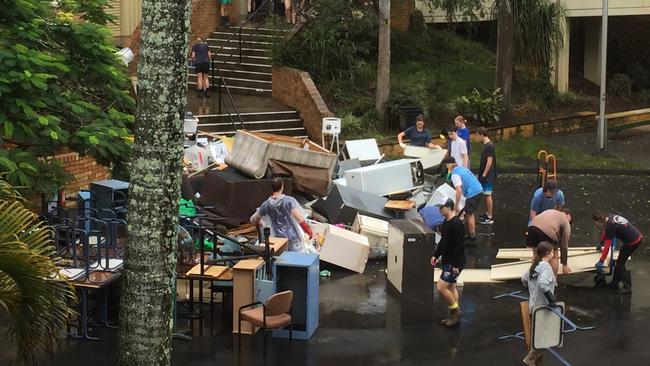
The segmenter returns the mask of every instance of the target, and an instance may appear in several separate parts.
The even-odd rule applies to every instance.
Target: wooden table
[[[88,329],[88,291],[93,290],[102,289],[118,280],[122,275],[118,272],[98,271],[94,271],[89,273],[88,277],[82,280],[75,280],[71,281],[74,287],[80,289],[82,294],[82,297],[80,305],[81,311],[81,325],[82,335],[77,337],[86,339],[87,340],[99,340],[99,338],[89,336]],[[102,315],[103,326],[109,326],[107,319],[107,292],[104,301]]]

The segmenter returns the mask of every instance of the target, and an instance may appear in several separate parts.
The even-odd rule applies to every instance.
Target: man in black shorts
[[[212,55],[206,42],[199,37],[196,44],[192,48],[191,59],[195,65],[195,71],[197,75],[197,91],[202,96],[208,97],[210,85],[209,80],[210,63],[212,58]]]
[[[571,213],[569,209],[565,207],[560,210],[553,209],[547,210],[534,217],[528,227],[526,235],[526,245],[533,249],[533,259],[536,255],[535,249],[540,242],[547,241],[554,244],[554,257],[549,263],[557,275],[559,267],[558,260],[558,250],[561,254],[562,274],[571,274],[571,269],[568,265],[568,248],[571,231]]]
[[[442,320],[441,324],[447,327],[452,327],[457,325],[462,317],[463,313],[460,308],[459,294],[456,285],[457,280],[465,265],[466,260],[465,255],[464,241],[465,229],[463,224],[456,214],[454,202],[450,199],[443,203],[436,204],[445,219],[439,226],[439,230],[441,235],[441,241],[437,246],[434,255],[431,259],[431,264],[434,268],[440,259],[442,263],[442,273],[437,284],[438,291],[443,297],[448,305],[449,312],[448,317]]]
[[[446,165],[447,170],[451,172],[451,181],[456,191],[455,199],[456,205],[455,210],[457,214],[462,214],[458,204],[463,196],[465,198],[465,205],[462,211],[465,215],[465,220],[467,224],[468,233],[467,237],[468,245],[472,244],[476,241],[475,220],[474,213],[478,207],[482,196],[483,190],[481,184],[469,169],[463,166],[458,166],[454,157],[447,157],[440,163]]]

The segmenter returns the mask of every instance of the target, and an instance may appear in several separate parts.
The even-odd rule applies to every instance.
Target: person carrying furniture
[[[602,271],[610,249],[612,245],[612,241],[616,238],[623,245],[618,245],[619,253],[618,257],[616,261],[612,280],[609,285],[617,290],[618,293],[624,294],[631,293],[631,274],[626,268],[626,263],[632,253],[638,249],[643,239],[643,235],[635,226],[622,216],[612,214],[606,215],[597,211],[592,213],[592,219],[598,224],[602,225],[603,229],[600,241],[602,248],[601,256],[595,267]],[[623,287],[618,288],[621,281],[623,283]]]
[[[469,169],[463,166],[458,166],[454,157],[447,157],[442,160],[441,164],[446,165],[448,171],[451,172],[451,182],[456,191],[455,198],[455,202],[459,203],[462,197],[465,197],[465,205],[462,211],[465,215],[465,220],[467,224],[468,233],[467,237],[468,245],[473,244],[476,239],[476,226],[474,214],[479,205],[483,191],[481,184]],[[457,214],[462,213],[457,203],[455,210]]]
[[[272,180],[272,184],[273,193],[257,210],[250,218],[251,223],[258,224],[263,216],[268,216],[271,221],[271,227],[275,236],[288,239],[288,245],[289,251],[302,251],[304,247],[302,236],[300,232],[300,227],[312,239],[313,233],[303,216],[301,208],[299,204],[295,198],[283,194],[284,183],[281,178],[277,177]]]
[[[533,249],[533,258],[536,259],[536,248],[540,242],[551,242],[554,246],[554,256],[550,263],[554,273],[558,273],[559,266],[558,263],[558,250],[561,254],[562,274],[569,274],[572,272],[568,264],[568,248],[571,231],[571,225],[572,219],[570,210],[565,207],[560,210],[553,209],[545,211],[533,218],[526,232],[526,246]]]
[[[441,238],[440,242],[437,246],[434,255],[431,259],[432,268],[436,266],[439,261],[442,265],[442,272],[437,283],[437,290],[443,297],[447,303],[449,312],[447,317],[441,321],[441,324],[449,328],[457,325],[462,317],[463,313],[460,307],[460,296],[457,289],[456,282],[465,265],[466,260],[465,255],[464,241],[465,229],[463,224],[456,214],[454,202],[450,198],[443,203],[436,204],[445,220],[438,227],[440,232]]]
[[[547,305],[554,306],[556,302],[554,292],[557,282],[555,275],[550,263],[554,256],[553,251],[554,249],[553,244],[547,241],[541,241],[536,248],[536,254],[529,269],[523,274],[521,280],[524,286],[528,288],[529,294],[529,314],[532,314],[533,309],[537,306],[542,305]],[[531,347],[530,351],[523,360],[526,365],[537,366],[543,365],[543,355],[541,350],[536,350]]]
[[[439,149],[441,147],[431,142],[432,138],[430,130],[425,129],[424,116],[421,114],[417,116],[415,125],[408,128],[404,131],[399,133],[397,136],[398,141],[401,148],[405,149],[407,145],[403,141],[404,137],[408,138],[410,146],[416,146],[434,148]]]

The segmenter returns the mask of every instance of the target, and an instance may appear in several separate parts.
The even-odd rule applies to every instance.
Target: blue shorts
[[[491,195],[493,190],[493,184],[489,182],[482,182],[481,184],[483,191],[483,195]]]
[[[453,267],[450,265],[442,265],[442,272],[439,279],[445,282],[455,284],[457,281],[457,279],[462,271],[462,268],[459,268],[459,272],[457,274],[453,272]]]

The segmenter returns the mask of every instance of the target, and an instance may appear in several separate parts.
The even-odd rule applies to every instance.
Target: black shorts
[[[535,226],[529,226],[527,230],[526,237],[526,246],[529,247],[536,248],[539,243],[543,241],[547,241],[553,244],[555,248],[557,243],[549,237],[540,229]]]
[[[208,63],[199,63],[195,64],[195,69],[196,73],[205,73],[205,74],[209,73],[210,68],[210,64]]]
[[[479,205],[482,195],[483,194],[478,194],[474,196],[466,199],[465,204],[463,211],[467,214],[472,214],[475,212]]]

